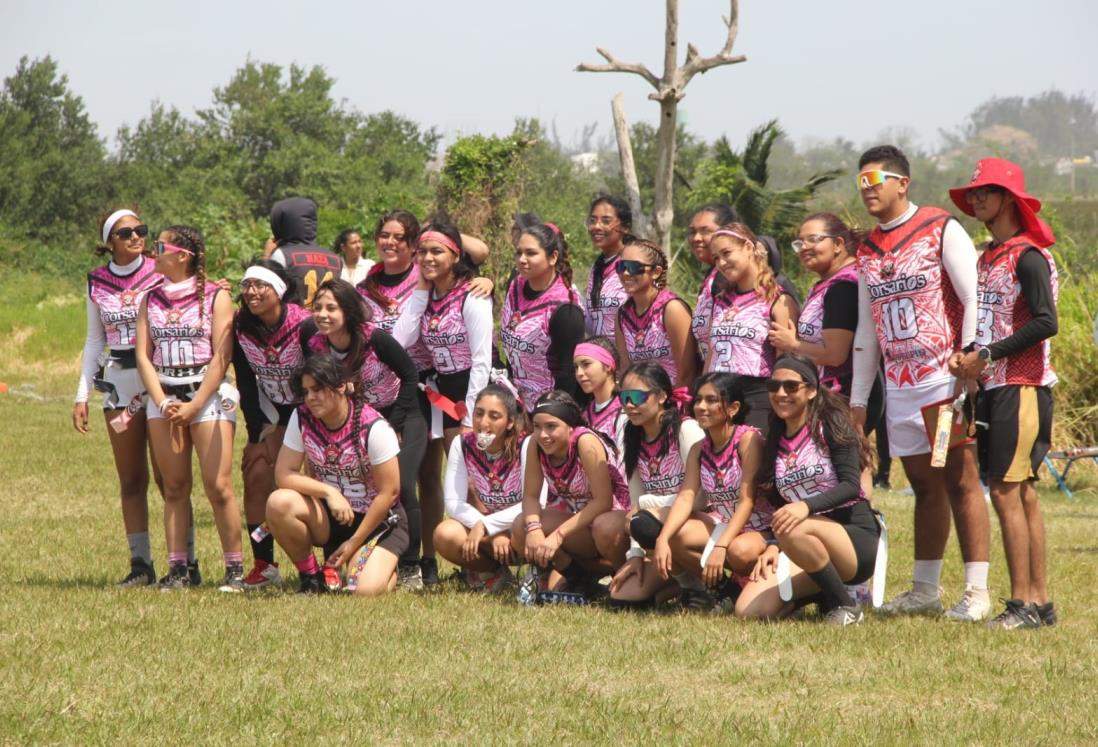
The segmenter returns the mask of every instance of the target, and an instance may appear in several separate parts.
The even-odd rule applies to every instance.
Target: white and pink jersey
[[[305,353],[300,344],[301,326],[311,318],[311,314],[295,303],[284,304],[284,313],[280,326],[261,341],[237,329],[236,338],[262,391],[272,403],[280,405],[296,404],[299,400],[294,396],[290,383],[293,373],[304,361]]]
[[[573,430],[566,455],[561,465],[554,466],[546,454],[538,447],[538,455],[547,488],[547,507],[578,514],[592,499],[589,481],[578,452],[577,443],[582,434],[590,433],[598,439],[598,435],[584,427],[578,427]],[[613,498],[611,509],[616,510],[628,510],[630,506],[629,491],[621,471],[610,457],[607,462]]]
[[[455,285],[441,298],[436,298],[431,294],[421,319],[420,337],[432,357],[434,368],[440,374],[451,374],[469,370],[472,366],[472,354],[464,319],[463,305],[469,293],[469,283],[462,281]]]
[[[779,439],[774,467],[775,488],[786,502],[791,503],[802,501],[830,490],[838,484],[838,478],[831,460],[830,454],[821,432],[817,439],[810,438],[807,426],[802,428],[791,438],[783,436]],[[859,496],[831,509],[848,507],[866,499],[859,489]]]
[[[476,444],[476,435],[472,432],[467,432],[462,435],[462,452],[469,481],[490,515],[521,502],[522,498],[523,479],[521,459],[517,454],[510,462],[503,457],[491,462]]]
[[[163,276],[154,271],[155,259],[145,257],[136,271],[126,275],[117,275],[111,269],[109,264],[99,267],[88,274],[88,296],[95,305],[104,329],[107,346],[114,350],[132,348],[135,344],[137,320],[142,299],[148,291],[162,282]]]
[[[391,368],[380,361],[374,348],[370,341],[374,332],[374,326],[368,322],[361,326],[361,334],[365,342],[363,355],[358,378],[355,383],[356,391],[360,391],[365,402],[376,408],[385,409],[395,402],[399,393],[401,382],[398,376]],[[325,335],[317,331],[308,341],[308,348],[315,353],[332,352],[338,359],[346,354],[333,348]],[[350,366],[350,371],[355,369],[353,361]]]
[[[500,323],[500,341],[511,369],[512,379],[524,403],[534,403],[540,395],[553,389],[555,383],[548,359],[550,345],[549,324],[551,316],[561,306],[575,303],[572,291],[566,287],[562,278],[558,275],[550,286],[534,300],[527,300],[522,292],[527,283],[521,276],[515,276],[505,296]]]
[[[619,312],[617,322],[625,343],[627,353],[631,363],[651,361],[660,365],[668,375],[672,382],[677,382],[678,370],[666,326],[664,316],[667,305],[674,301],[681,301],[677,295],[666,289],[661,289],[648,309],[642,314],[637,314],[634,300],[630,297]]]
[[[685,465],[687,455],[680,453],[679,436],[666,432],[650,444],[642,438],[639,447],[636,471],[645,493],[664,496],[677,494],[685,478]]]
[[[593,290],[594,268],[588,278],[586,290],[586,325],[588,336],[605,336],[613,339],[619,311],[629,297],[622,287],[616,268],[621,256],[614,258],[604,266],[602,283],[597,304],[593,302]]]
[[[733,288],[714,296],[712,321],[710,331],[710,358],[707,371],[726,371],[744,376],[766,377],[770,375],[776,355],[768,340],[773,303],[754,290],[739,294]]]
[[[392,334],[404,304],[409,300],[417,285],[419,278],[419,270],[417,265],[413,264],[406,276],[399,284],[390,287],[377,283],[376,287],[381,294],[390,300],[383,306],[371,296],[366,286],[367,281],[383,273],[383,265],[378,263],[370,270],[367,279],[355,286],[371,314],[371,323],[388,333]],[[418,371],[428,371],[434,367],[432,357],[421,339],[417,339],[408,352]]]
[[[946,225],[952,218],[946,211],[932,207],[919,207],[909,220],[887,232],[877,226],[860,245],[857,254],[857,270],[867,287],[871,300],[871,309],[884,362],[886,379],[889,388],[900,388],[949,379],[948,359],[960,346],[963,308],[944,269],[942,259],[942,238]]]
[[[601,434],[616,445],[618,450],[617,458],[612,455],[610,457],[619,460],[624,446],[621,441],[623,421],[625,417],[622,404],[615,394],[600,410],[593,400],[586,405],[584,412],[585,418],[589,424],[591,429]]]
[[[699,354],[703,361],[708,360],[710,332],[712,320],[714,289],[719,273],[714,266],[702,282],[697,303],[692,315],[691,331],[697,342]]]
[[[838,283],[846,282],[857,286],[858,280],[856,267],[853,263],[844,267],[832,276],[815,284],[812,288],[800,312],[797,324],[797,334],[800,339],[813,344],[823,344],[824,302],[828,291]],[[818,366],[821,382],[830,385],[834,383],[845,383],[848,389],[852,374],[852,355],[848,355],[846,361],[838,367]]]
[[[704,512],[717,523],[728,523],[738,507],[743,474],[738,447],[746,433],[754,433],[756,438],[760,438],[757,429],[746,425],[737,425],[728,443],[720,451],[716,450],[708,434],[703,440],[700,447],[700,482],[707,502]],[[773,508],[765,498],[758,497],[755,501],[753,510],[744,527],[744,531],[764,531],[769,529],[773,512]]]
[[[301,432],[302,444],[314,478],[337,489],[347,499],[355,513],[366,513],[377,494],[376,484],[372,478],[372,466],[368,457],[368,447],[370,430],[381,418],[380,414],[367,404],[353,403],[348,418],[340,429],[332,431],[321,421],[313,416],[304,404],[296,409]]]
[[[157,369],[193,368],[206,365],[212,359],[212,320],[214,300],[220,288],[212,283],[207,283],[204,289],[204,297],[201,312],[196,292],[193,287],[179,294],[160,285],[147,294],[147,313],[149,329],[153,350],[152,362]]]
[[[1006,339],[1032,319],[1032,314],[1022,292],[1017,273],[1017,266],[1023,254],[1032,249],[1039,252],[1049,266],[1052,297],[1054,304],[1058,299],[1058,275],[1054,259],[1048,250],[1037,247],[1025,233],[984,251],[978,261],[978,318],[975,342],[982,347]],[[984,388],[991,389],[1007,385],[1052,386],[1059,381],[1051,365],[1049,338],[1020,352],[992,361],[982,376]]]

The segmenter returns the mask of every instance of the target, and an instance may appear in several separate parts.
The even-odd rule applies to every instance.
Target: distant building
[[[573,155],[570,159],[575,169],[584,173],[591,174],[597,173],[598,169],[599,154],[595,152],[585,152]]]

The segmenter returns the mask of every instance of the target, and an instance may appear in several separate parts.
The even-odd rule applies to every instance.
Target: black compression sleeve
[[[400,387],[397,398],[389,410],[388,421],[394,431],[401,434],[407,413],[413,408],[418,407],[416,399],[418,388],[418,373],[415,365],[405,349],[390,335],[379,328],[375,328],[370,340],[380,362],[391,369],[400,380]]]
[[[578,388],[575,378],[573,363],[573,356],[576,345],[585,338],[585,318],[580,308],[573,304],[565,304],[556,309],[550,317],[548,328],[550,343],[546,361],[553,375],[555,388],[574,394]]]
[[[1017,265],[1017,274],[1022,294],[1033,317],[1007,338],[992,343],[989,347],[993,360],[1019,353],[1036,344],[1057,334],[1058,326],[1056,306],[1052,295],[1050,270],[1047,262],[1040,252],[1033,248],[1024,252]]]
[[[233,363],[237,387],[240,397],[240,408],[245,420],[248,442],[255,443],[259,441],[262,430],[267,421],[259,405],[259,393],[255,375],[238,340],[234,334],[233,345]]]
[[[832,443],[830,439],[826,439],[837,481],[836,486],[820,494],[806,499],[811,514],[816,514],[836,507],[858,496],[860,491],[860,461],[857,444],[853,443],[841,445]]]
[[[856,332],[858,320],[858,289],[856,283],[842,281],[834,283],[825,294],[823,302],[823,312],[822,329],[841,329]]]

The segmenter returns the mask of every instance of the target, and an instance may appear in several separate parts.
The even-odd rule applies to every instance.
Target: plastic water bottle
[[[524,606],[531,606],[535,604],[537,600],[539,579],[537,568],[531,564],[528,568],[519,585],[517,595],[517,601]]]

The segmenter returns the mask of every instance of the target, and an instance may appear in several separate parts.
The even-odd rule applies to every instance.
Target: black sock
[[[823,595],[825,612],[839,606],[854,606],[855,604],[849,593],[845,584],[840,577],[833,563],[829,562],[825,567],[817,571],[807,573],[820,589]]]
[[[262,540],[258,542],[252,537],[253,532],[261,525],[257,524],[247,524],[253,556],[256,560],[262,560],[270,563],[274,563],[274,539],[272,534],[268,532],[267,536]]]

